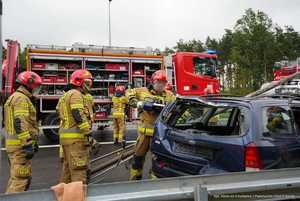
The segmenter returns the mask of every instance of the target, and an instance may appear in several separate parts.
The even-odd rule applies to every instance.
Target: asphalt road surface
[[[98,141],[103,142],[109,142],[113,141],[112,129],[113,128],[109,127],[102,130],[95,130],[93,131],[93,135]],[[130,140],[135,140],[137,136],[137,123],[135,122],[131,122],[126,124],[126,136],[125,134],[126,140],[132,141]],[[52,142],[46,137],[42,134],[41,134],[39,138],[39,145],[54,145],[58,143]]]
[[[33,161],[33,169],[32,182],[29,190],[42,189],[46,189],[58,183],[61,170],[61,164],[58,153],[58,148],[54,146],[54,147],[45,148],[41,148],[34,158]],[[124,163],[119,166],[108,173],[103,179],[101,183],[115,182],[122,181],[127,181],[129,177],[128,163]],[[0,193],[4,193],[9,175],[9,167],[7,159],[6,151],[1,151],[0,170]],[[112,141],[112,130],[108,128],[103,131],[94,133],[95,138],[99,141],[106,142]],[[99,156],[104,154],[120,148],[120,146],[112,145],[102,145],[100,149]],[[136,129],[132,128],[128,128],[126,133],[127,137],[127,140],[135,140],[137,136]],[[146,178],[149,171],[150,163],[150,157],[147,157],[148,159],[145,166],[145,171],[144,177]],[[45,137],[41,136],[40,141],[40,145],[46,145],[50,143]]]

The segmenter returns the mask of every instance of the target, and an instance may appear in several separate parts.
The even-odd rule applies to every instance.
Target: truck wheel
[[[54,143],[58,143],[59,141],[59,137],[58,130],[60,129],[56,128],[58,129],[43,129],[43,132],[47,139]],[[51,114],[47,115],[45,119],[43,119],[42,125],[47,126],[54,126],[59,125],[59,118],[58,114],[54,113],[55,114]]]

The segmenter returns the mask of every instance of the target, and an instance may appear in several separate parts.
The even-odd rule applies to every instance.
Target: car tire
[[[53,143],[57,143],[59,142],[59,138],[58,129],[43,129],[43,132],[47,139]],[[52,126],[59,125],[59,118],[58,114],[54,113],[52,114],[50,114],[45,117],[42,122],[42,125],[47,126]]]

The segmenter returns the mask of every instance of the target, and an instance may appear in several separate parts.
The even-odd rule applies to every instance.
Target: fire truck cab
[[[55,109],[59,98],[70,88],[69,83],[70,76],[76,69],[86,69],[90,71],[94,77],[94,81],[91,93],[94,97],[95,109],[95,119],[94,128],[101,129],[109,126],[111,122],[111,108],[112,104],[111,100],[116,86],[121,85],[134,88],[148,86],[151,80],[151,76],[155,71],[166,68],[169,82],[175,87],[175,93],[184,96],[198,96],[210,94],[216,94],[220,92],[220,86],[216,71],[217,63],[217,54],[206,52],[202,53],[178,52],[173,55],[168,57],[164,57],[158,54],[150,48],[137,48],[107,47],[103,46],[87,45],[77,43],[71,46],[37,45],[28,45],[26,49],[26,58],[27,66],[22,68],[33,71],[42,77],[42,87],[39,93],[33,95],[36,99],[36,106],[40,128],[49,140],[54,142],[58,141],[58,133],[59,119]],[[13,91],[16,77],[20,70],[18,62],[19,45],[17,41],[8,41],[7,58],[4,62],[5,69],[3,71],[4,79],[2,92],[7,98]],[[127,114],[128,120],[137,118],[136,112],[132,110],[128,110]]]
[[[217,55],[213,52],[205,52],[201,53],[189,52],[178,52],[166,58],[165,59],[165,65],[167,70],[168,80],[172,84],[175,89],[176,94],[183,96],[200,96],[210,94],[216,94],[220,93],[220,83],[217,77],[217,66],[218,64],[217,59]]]

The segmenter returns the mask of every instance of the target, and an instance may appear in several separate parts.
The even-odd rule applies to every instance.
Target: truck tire
[[[58,114],[54,113],[52,114],[50,114],[45,117],[42,122],[42,125],[47,126],[54,126],[59,125],[59,118]],[[58,129],[43,129],[43,132],[45,136],[46,136],[48,140],[54,143],[58,143],[59,142],[59,138]]]

